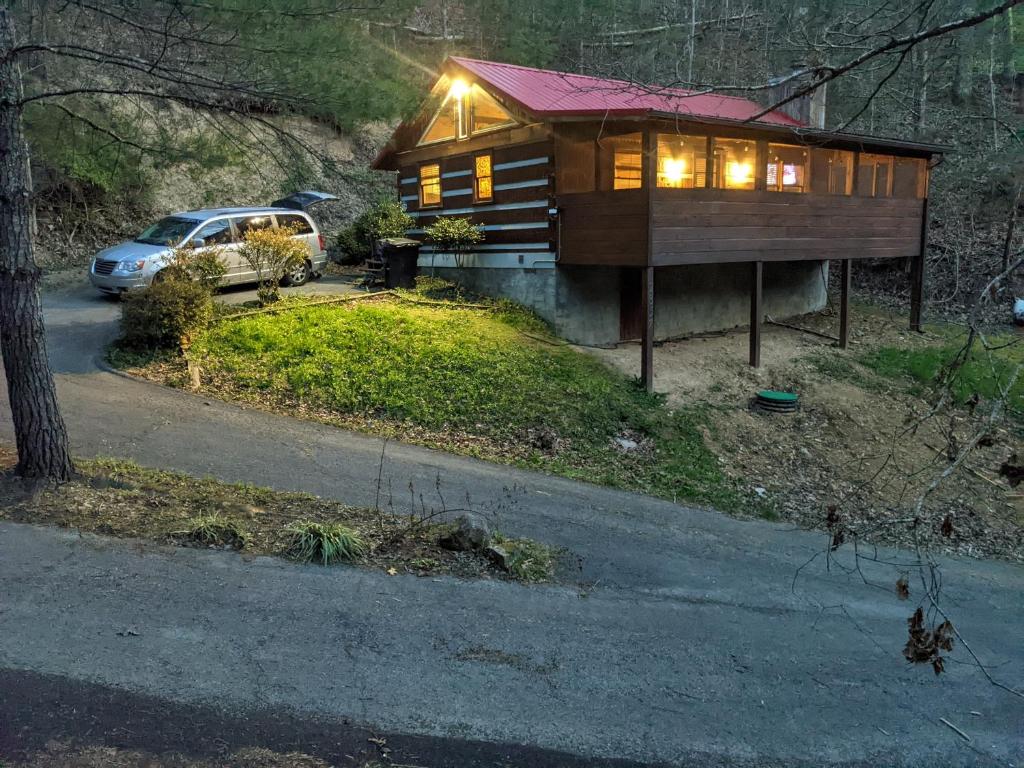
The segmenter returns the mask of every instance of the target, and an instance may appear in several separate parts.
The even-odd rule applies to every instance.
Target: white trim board
[[[549,157],[544,157],[532,158],[526,160],[496,164],[492,167],[494,172],[534,166],[547,164],[549,161]]]
[[[520,210],[536,208],[549,208],[549,200],[538,200],[525,202],[481,205],[465,208],[449,209],[439,208],[441,209],[431,208],[420,211],[411,212],[408,214],[414,218],[424,216],[462,215],[482,212],[504,210]]]

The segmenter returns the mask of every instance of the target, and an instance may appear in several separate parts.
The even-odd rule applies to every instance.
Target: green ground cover
[[[203,389],[226,397],[484,458],[508,462],[607,485],[728,508],[738,505],[737,491],[722,475],[716,458],[705,445],[701,431],[707,424],[701,409],[670,410],[660,397],[646,393],[634,382],[551,335],[542,321],[513,303],[462,297],[438,282],[426,281],[424,289],[397,297],[306,307],[280,312],[222,319],[195,341],[189,356],[202,370]],[[184,385],[185,376],[163,372],[163,380]]]

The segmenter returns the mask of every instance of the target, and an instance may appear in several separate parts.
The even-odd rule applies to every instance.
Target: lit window
[[[475,134],[510,125],[514,123],[511,117],[495,99],[477,85],[473,85],[471,90],[472,106],[471,132]]]
[[[768,159],[766,171],[766,189],[770,191],[795,192],[805,192],[808,157],[808,150],[797,146],[768,143]]]
[[[483,154],[475,157],[474,201],[491,201],[493,194],[493,185],[492,158],[490,154]]]
[[[848,195],[852,194],[852,186],[853,152],[838,150],[812,149],[810,173],[810,191],[817,194]]]
[[[753,190],[755,185],[756,142],[750,141],[715,138],[714,143],[714,184],[715,188]]]
[[[598,161],[600,181],[599,187],[602,191],[640,189],[643,185],[643,135],[638,132],[631,134],[601,137],[597,142],[599,154]]]
[[[892,197],[893,168],[893,157],[866,153],[861,153],[859,157],[857,189],[857,195],[865,197]]]
[[[459,125],[459,102],[449,96],[445,100],[421,139],[421,144],[425,144],[448,140],[455,140]]]
[[[441,205],[442,200],[441,192],[440,167],[438,164],[423,165],[420,170],[420,203],[421,207]]]
[[[421,138],[420,144],[425,144],[466,138],[473,134],[482,133],[516,123],[505,109],[489,94],[477,85],[471,85],[461,79],[451,80],[440,107]]]
[[[657,155],[657,186],[663,188],[702,188],[706,186],[706,155],[707,139],[701,136],[681,136],[659,135]]]
[[[642,152],[625,149],[616,149],[614,155],[614,181],[613,188],[617,190],[642,188]]]

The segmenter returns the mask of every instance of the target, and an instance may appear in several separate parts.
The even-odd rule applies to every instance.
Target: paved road
[[[101,540],[23,526],[0,525],[0,667],[79,685],[107,686],[178,703],[342,719],[399,734],[524,745],[582,756],[699,766],[727,765],[1024,766],[1024,702],[989,685],[960,650],[942,677],[906,665],[900,654],[909,606],[893,599],[889,567],[868,569],[881,588],[869,586],[818,559],[794,577],[823,544],[822,537],[760,522],[742,522],[709,512],[406,446],[389,445],[385,473],[401,499],[409,482],[428,492],[439,474],[450,500],[470,496],[512,533],[536,536],[569,548],[578,566],[570,585],[526,588],[510,584],[396,577],[344,569],[301,568],[268,560]],[[380,440],[233,407],[100,372],[92,360],[115,329],[116,305],[75,290],[48,295],[46,302],[52,361],[76,453],[120,456],[194,473],[308,491],[354,503],[373,502]],[[1024,687],[1024,569],[1009,564],[962,561],[945,564],[946,601],[977,652],[1007,684]],[[938,720],[944,717],[971,735],[969,744]],[[535,756],[512,764],[545,764]],[[0,415],[0,437],[10,431]]]

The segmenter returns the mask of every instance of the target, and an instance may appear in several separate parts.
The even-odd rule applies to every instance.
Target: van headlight
[[[119,262],[117,267],[117,271],[127,273],[133,273],[142,270],[146,263],[145,259],[126,259]]]

